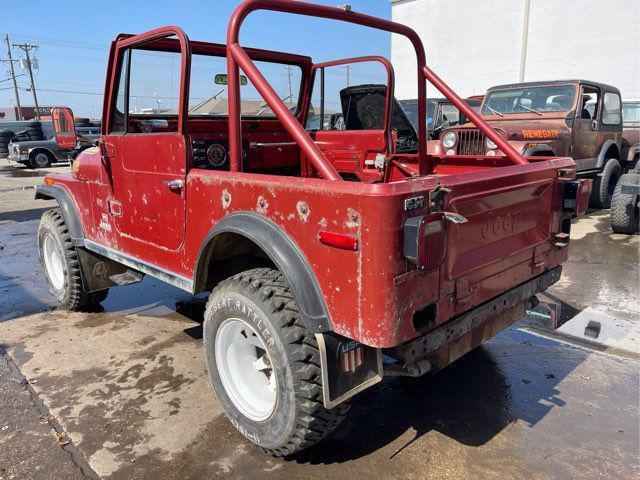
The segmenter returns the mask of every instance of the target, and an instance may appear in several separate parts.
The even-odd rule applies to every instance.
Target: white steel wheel
[[[52,286],[57,290],[62,290],[64,286],[65,273],[64,268],[63,252],[61,247],[54,237],[49,232],[45,236],[43,243],[43,259],[47,276]]]
[[[277,379],[273,372],[272,363],[263,341],[249,324],[238,318],[228,318],[222,322],[217,332],[215,340],[215,353],[217,370],[225,390],[230,399],[238,410],[249,419],[256,421],[264,421],[272,415],[276,406],[277,392]]]
[[[77,311],[92,311],[108,296],[108,289],[92,292],[84,292],[81,275],[81,267],[77,250],[72,241],[69,230],[59,209],[54,209],[43,212],[37,234],[38,257],[43,268],[48,285],[53,296],[67,309]]]

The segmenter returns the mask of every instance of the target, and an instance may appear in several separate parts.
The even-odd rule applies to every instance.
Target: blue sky
[[[68,105],[79,115],[99,117],[101,111],[108,46],[118,33],[138,33],[163,25],[172,24],[182,27],[191,39],[224,43],[228,19],[240,1],[233,0],[183,1],[111,1],[98,7],[84,1],[53,2],[31,0],[27,17],[22,2],[7,2],[3,7],[0,35],[10,34],[12,43],[32,43],[41,45],[36,54],[39,61],[39,69],[35,77],[39,103],[43,105]],[[258,12],[251,15],[244,24],[241,41],[243,45],[310,55],[315,61],[321,61],[370,54],[390,55],[390,34],[332,21],[267,12]],[[354,10],[389,19],[391,11],[388,0],[349,0]],[[351,83],[370,83],[382,73],[378,66],[364,66],[352,73]],[[0,106],[9,106],[14,99],[13,87],[3,67],[0,71]],[[33,98],[31,92],[20,90],[22,105],[33,105]],[[327,79],[342,84],[347,72],[343,68]],[[316,3],[337,6],[347,0],[316,0]],[[22,75],[19,84],[25,89],[28,85],[28,76]],[[6,58],[6,47],[3,42],[0,46],[0,58]],[[14,58],[20,57],[20,50],[13,49]],[[18,68],[17,73],[26,74]]]

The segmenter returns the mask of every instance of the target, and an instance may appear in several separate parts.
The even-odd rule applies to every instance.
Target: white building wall
[[[621,90],[623,98],[640,98],[640,0],[565,0],[561,2],[554,0],[531,0],[531,18],[529,30],[529,40],[525,74],[526,81],[560,78],[583,78],[613,85]]]
[[[528,42],[524,81],[570,78],[584,78],[611,84],[621,89],[624,98],[640,97],[640,0],[531,0]],[[525,6],[525,0],[493,0],[489,1],[467,0],[391,0],[393,20],[408,25],[417,31],[425,45],[428,64],[461,96],[483,94],[489,86],[519,82]],[[397,74],[396,96],[401,99],[416,97],[415,70],[415,55],[409,41],[395,35],[392,38],[392,58]],[[428,96],[441,96],[431,85],[428,90]]]

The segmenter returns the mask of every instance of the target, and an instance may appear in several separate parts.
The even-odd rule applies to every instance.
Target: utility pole
[[[288,80],[288,85],[289,93],[289,97],[291,97],[293,96],[292,89],[292,83],[291,78],[293,74],[291,65],[286,65],[287,71],[286,76],[287,74]]]
[[[31,61],[29,53],[31,49],[38,49],[38,45],[24,44],[13,44],[13,46],[21,49],[25,52],[27,65],[31,83],[31,87],[34,99],[35,107],[35,114],[37,119],[40,120],[40,114],[35,85],[34,81]]]
[[[11,51],[11,47],[8,34],[6,34],[4,40],[7,46],[8,56],[8,61],[10,69],[10,74],[12,78],[15,93],[18,112],[18,120],[23,120],[22,110],[19,97],[19,93],[14,69],[13,60]]]
[[[346,70],[346,86],[349,87],[350,87],[350,72],[351,64],[348,64],[345,66]]]
[[[524,82],[525,77],[526,65],[526,60],[528,43],[529,29],[530,18],[531,0],[525,0],[524,8],[523,31],[522,35],[521,52],[520,62],[519,81],[520,83]]]

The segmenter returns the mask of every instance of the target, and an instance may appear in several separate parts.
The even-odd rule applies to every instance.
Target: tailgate
[[[467,222],[456,224],[449,222],[445,260],[441,273],[442,282],[455,281],[456,292],[487,277],[504,271],[517,263],[532,262],[542,250],[551,248],[553,237],[559,231],[562,206],[562,184],[557,178],[559,167],[553,160],[528,165],[446,176],[441,178],[441,184],[450,189],[443,202],[443,210],[457,213],[466,218]],[[513,278],[515,286],[521,279]],[[544,269],[544,265],[540,265],[540,270]]]

